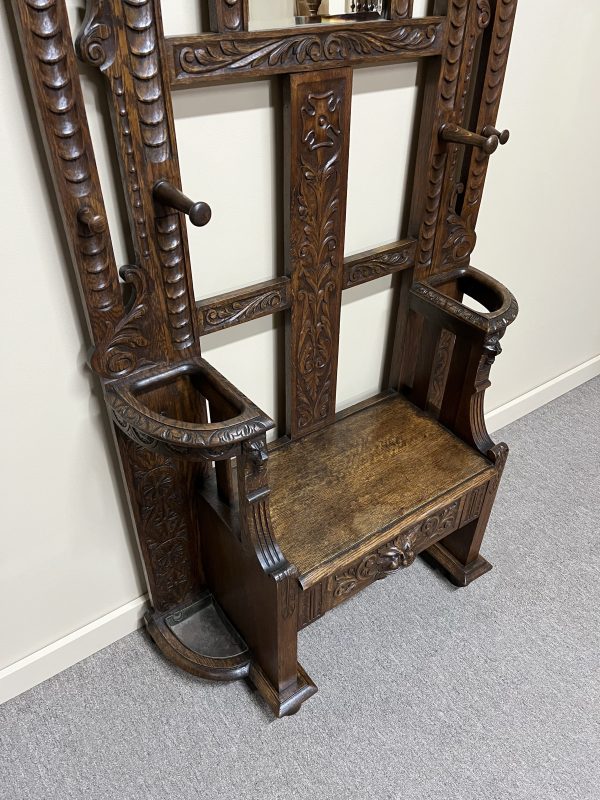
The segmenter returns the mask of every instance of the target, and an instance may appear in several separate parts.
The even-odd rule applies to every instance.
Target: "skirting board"
[[[580,385],[600,375],[600,354],[586,362],[497,408],[486,413],[486,422],[489,432],[492,433],[521,418],[563,395]]]
[[[132,632],[141,626],[148,598],[144,596],[134,600],[47,646],[5,668],[0,671],[0,704],[22,693],[88,657]]]
[[[136,599],[65,637],[0,671],[0,704],[20,694],[97,652],[140,627],[147,600],[145,596]],[[600,374],[600,355],[498,408],[486,415],[489,431],[493,432],[513,422]]]

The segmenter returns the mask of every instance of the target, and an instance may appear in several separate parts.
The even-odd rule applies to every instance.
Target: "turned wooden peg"
[[[482,150],[489,155],[495,152],[499,145],[499,137],[494,134],[487,137],[476,134],[452,123],[445,123],[440,129],[440,137],[445,141],[476,147]]]
[[[482,132],[483,136],[488,137],[493,136],[497,136],[499,141],[500,145],[505,145],[508,141],[510,137],[510,133],[509,130],[505,129],[501,131],[491,125],[489,125],[484,127]]]
[[[155,200],[164,206],[172,208],[185,214],[189,217],[191,223],[198,227],[204,226],[210,221],[212,214],[210,206],[206,203],[201,201],[195,202],[186,196],[183,192],[166,180],[160,180],[154,185],[153,192],[153,196]]]
[[[307,0],[307,4],[309,9],[309,14],[310,18],[318,18],[319,16],[318,12],[321,4],[321,0]]]
[[[106,220],[104,216],[95,212],[91,207],[85,206],[78,211],[77,218],[80,224],[91,234],[101,234],[106,230],[107,226]]]

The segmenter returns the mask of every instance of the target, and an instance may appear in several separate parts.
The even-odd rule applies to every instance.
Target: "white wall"
[[[20,72],[14,65],[14,42],[5,3],[0,10],[4,47],[0,48],[0,78],[5,112],[1,121],[3,270],[0,349],[3,368],[2,520],[0,558],[0,701],[102,645],[136,621],[143,585],[102,410],[86,368],[82,330],[54,210]],[[600,355],[598,224],[600,209],[595,184],[600,171],[600,149],[593,145],[600,118],[596,97],[600,58],[593,34],[600,26],[600,4],[595,0],[578,0],[578,43],[564,56],[564,16],[560,0],[521,0],[499,124],[512,128],[512,142],[492,158],[474,263],[506,283],[520,299],[521,315],[505,339],[505,352],[495,366],[488,407],[492,409],[517,399],[510,407],[513,417],[551,395],[547,389],[522,402],[522,397],[555,378],[554,395],[597,370],[598,361],[562,381],[560,376]],[[276,125],[279,98],[268,82],[176,94],[175,107],[186,192],[210,202],[215,216],[207,228],[190,232],[196,291],[198,298],[274,275],[279,261],[276,228],[278,200],[271,135]],[[405,66],[355,71],[347,241],[347,253],[397,239],[415,96],[415,67]],[[391,281],[385,280],[344,293],[339,398],[340,407],[376,391],[381,377],[381,351],[389,317]],[[275,338],[271,320],[262,320],[207,339],[204,355],[269,412],[275,413],[273,362]],[[112,170],[99,90],[85,77],[87,98],[119,261],[127,261],[127,247],[111,186]],[[199,25],[197,0],[171,0],[164,3],[169,33]],[[62,649],[70,655],[49,659],[73,631],[69,643],[86,640],[86,644]],[[75,21],[84,0],[67,0]],[[113,624],[125,605],[128,623]],[[537,29],[535,45],[526,37]]]

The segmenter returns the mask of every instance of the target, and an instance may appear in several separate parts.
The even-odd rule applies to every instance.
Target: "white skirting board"
[[[22,693],[109,645],[140,627],[147,600],[145,596],[136,599],[78,630],[0,671],[0,704]],[[498,408],[486,415],[488,429],[493,432],[513,422],[600,374],[600,355]]]
[[[0,704],[22,693],[104,648],[135,630],[141,626],[147,600],[145,596],[136,599],[47,646],[5,668],[0,671]]]
[[[521,418],[600,374],[600,354],[586,362],[497,408],[486,414],[486,422],[489,432],[492,433]]]

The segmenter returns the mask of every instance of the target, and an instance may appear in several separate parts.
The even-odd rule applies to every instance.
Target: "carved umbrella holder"
[[[135,264],[117,274],[86,117],[64,0],[13,0],[24,56],[94,344],[90,364],[101,381],[114,428],[152,601],[145,623],[164,655],[193,675],[222,681],[248,677],[278,715],[292,714],[317,689],[296,658],[298,631],[372,582],[411,564],[423,552],[462,587],[491,569],[479,551],[508,450],[490,440],[484,425],[483,398],[500,339],[517,314],[517,303],[505,287],[469,265],[489,155],[509,137],[495,127],[517,0],[436,0],[433,16],[413,20],[411,0],[392,0],[386,8],[387,19],[339,22],[263,32],[249,32],[247,3],[211,0],[211,34],[164,37],[159,0],[90,0],[76,53],[105,76],[135,252]],[[273,280],[196,303],[192,286],[184,217],[201,226],[210,220],[210,207],[182,194],[170,91],[279,75],[285,95],[287,246],[284,274]],[[352,73],[356,66],[423,59],[424,97],[410,219],[406,239],[344,260],[344,239]],[[341,298],[345,288],[398,272],[397,319],[390,372],[380,396],[336,415],[335,404]],[[200,340],[215,331],[279,311],[286,317],[287,415],[285,436],[268,446],[265,435],[275,424],[201,357]],[[474,312],[462,302],[466,294],[488,309]]]

